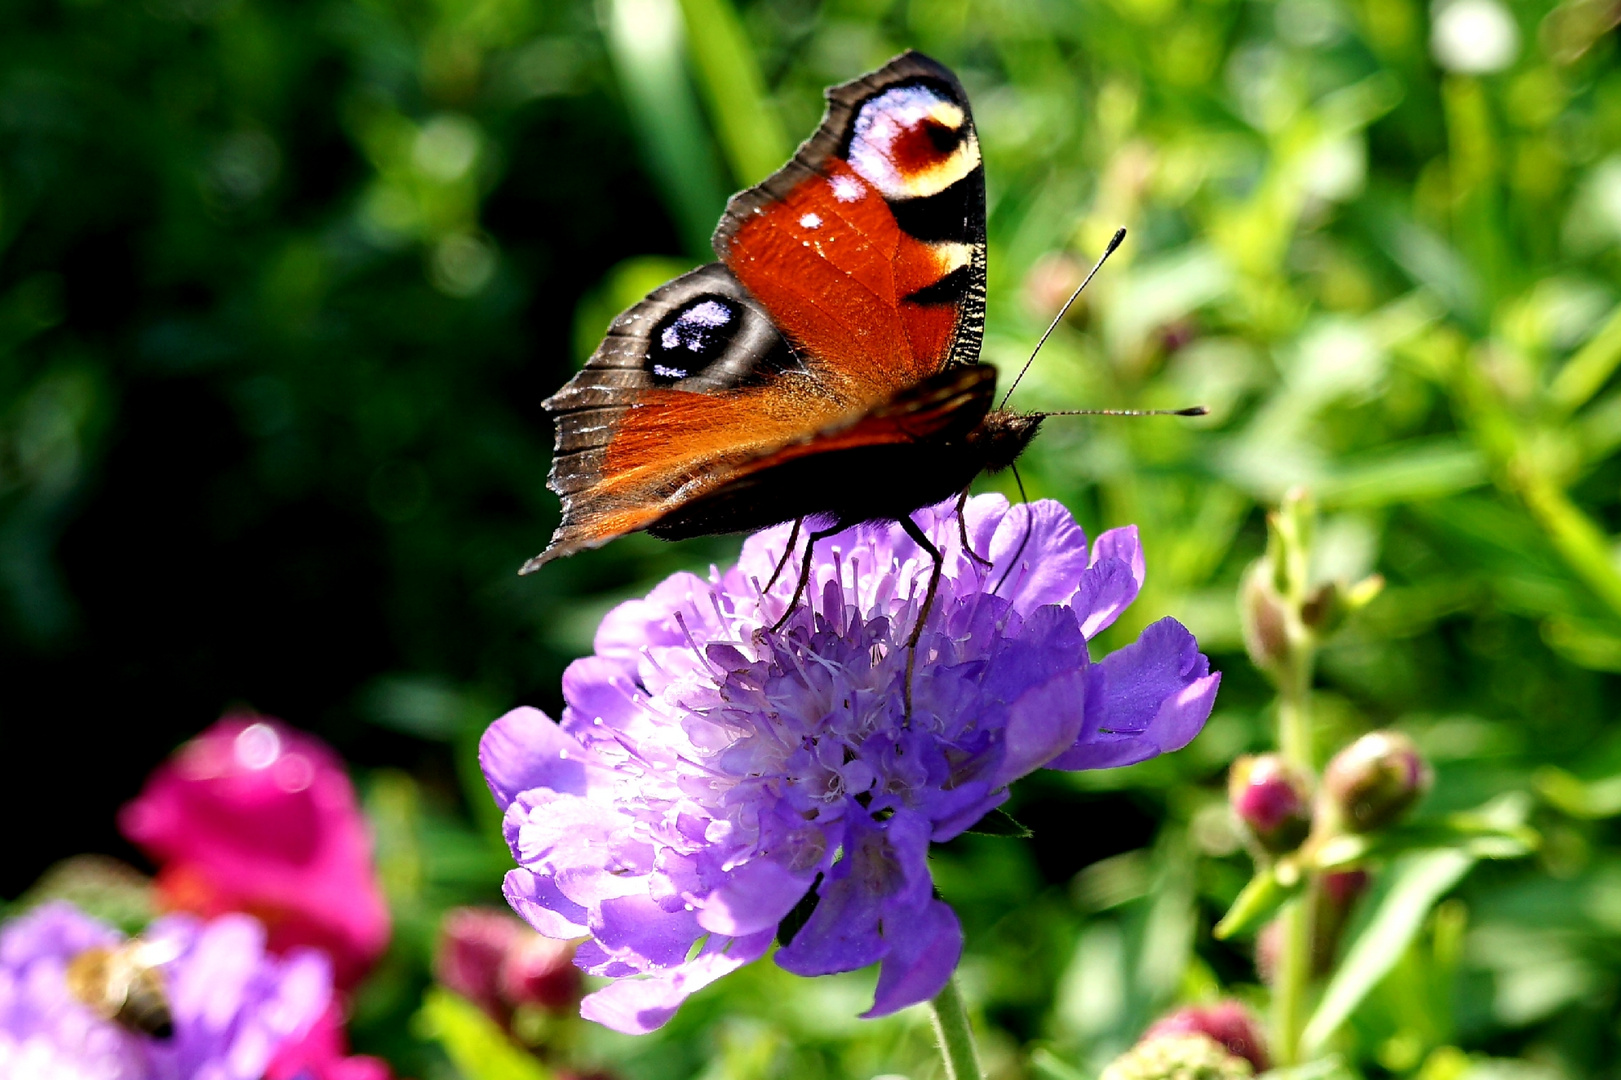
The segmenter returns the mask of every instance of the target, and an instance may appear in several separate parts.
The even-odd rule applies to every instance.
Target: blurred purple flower
[[[173,1034],[162,1039],[136,1033],[106,1019],[73,996],[65,979],[71,959],[89,948],[119,946],[124,935],[60,900],[39,906],[0,929],[0,1076],[57,1080],[260,1080],[279,1048],[302,1037],[330,1005],[332,990],[329,961],[315,950],[297,949],[280,958],[266,954],[264,928],[250,916],[235,914],[204,922],[188,915],[167,916],[154,922],[143,937],[157,954],[173,957],[160,965],[173,1020]]]
[[[120,829],[159,864],[158,890],[167,908],[209,917],[231,911],[249,912],[268,926],[272,950],[312,945],[331,956],[339,986],[353,986],[387,946],[391,923],[372,858],[370,835],[341,758],[321,740],[265,717],[227,716],[190,741],[153,772],[139,796],[120,811]]]
[[[1086,769],[1130,764],[1187,744],[1208,717],[1218,682],[1188,631],[1169,618],[1152,625],[1132,644],[1093,663],[1086,642],[1113,622],[1139,591],[1145,567],[1134,527],[1107,531],[1091,546],[1066,510],[1052,501],[1011,509],[1001,497],[980,497],[965,508],[969,542],[995,565],[984,569],[962,551],[949,503],[914,515],[945,555],[945,573],[918,651],[910,718],[904,709],[905,641],[921,602],[931,561],[896,525],[861,526],[820,543],[807,598],[778,633],[769,631],[795,587],[792,567],[762,596],[788,535],[782,526],[746,540],[738,566],[708,579],[681,573],[610,613],[598,629],[594,655],[573,663],[563,678],[567,708],[560,726],[534,709],[518,708],[494,723],[482,739],[481,761],[519,867],[507,874],[506,895],[519,914],[549,937],[584,937],[576,963],[617,981],[583,1000],[582,1016],[636,1034],[664,1024],[688,994],[765,953],[782,928],[778,965],[806,977],[882,964],[871,1016],[884,1015],[937,994],[961,952],[961,928],[951,908],[935,898],[926,860],[929,844],[957,836],[1006,799],[1010,782],[1039,768]]]

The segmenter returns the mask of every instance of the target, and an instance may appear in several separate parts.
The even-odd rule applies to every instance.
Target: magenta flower
[[[172,1014],[173,1034],[163,1039],[136,1033],[99,1015],[72,994],[65,978],[71,959],[89,948],[119,946],[124,935],[61,901],[43,904],[0,929],[0,1077],[60,1080],[260,1080],[280,1047],[301,1037],[327,1009],[333,992],[327,959],[313,950],[297,949],[280,958],[266,954],[264,928],[248,915],[226,915],[205,923],[189,915],[168,916],[155,921],[143,937],[155,955],[168,957],[159,965]]]
[[[1080,769],[1126,765],[1184,745],[1202,728],[1219,682],[1189,632],[1169,618],[1147,628],[1138,641],[1094,663],[1087,644],[1137,596],[1145,568],[1134,528],[1107,531],[1091,546],[1066,510],[1051,501],[1011,509],[1001,497],[980,497],[965,510],[973,550],[994,562],[988,570],[963,553],[949,504],[914,515],[945,555],[945,573],[919,648],[909,717],[904,702],[906,642],[931,564],[898,526],[859,526],[819,545],[808,598],[777,633],[770,630],[795,587],[791,569],[762,596],[788,535],[782,526],[746,540],[738,567],[703,578],[681,573],[609,614],[598,630],[594,654],[569,666],[562,725],[524,707],[497,720],[482,738],[481,761],[518,865],[505,879],[508,902],[542,934],[585,938],[575,962],[616,982],[583,999],[582,1016],[636,1034],[662,1025],[688,994],[765,953],[780,936],[779,966],[807,977],[881,964],[872,1017],[933,997],[954,970],[963,944],[959,920],[934,893],[926,861],[929,845],[961,834],[1007,798],[1010,782],[1039,768]]]
[[[222,720],[189,742],[152,774],[140,795],[121,810],[120,830],[157,862],[159,896],[170,909],[211,916],[230,911],[251,912],[269,927],[270,947],[278,952],[302,945],[317,947],[331,956],[339,986],[353,986],[387,946],[391,924],[372,859],[370,836],[341,759],[322,741],[264,717],[234,716]]]
[[[317,1020],[299,1037],[288,1041],[281,1046],[266,1069],[263,1080],[393,1080],[392,1070],[382,1059],[366,1055],[349,1055],[342,1008],[334,1000]]]

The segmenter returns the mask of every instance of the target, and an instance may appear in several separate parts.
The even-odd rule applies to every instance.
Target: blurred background
[[[1369,1075],[1463,1076],[1465,1058],[1515,1058],[1491,1076],[1615,1076],[1621,1047],[1621,568],[1621,385],[1621,77],[1613,0],[580,0],[16,0],[0,8],[0,673],[8,900],[64,855],[97,850],[143,865],[113,821],[155,764],[224,712],[251,708],[322,736],[349,759],[371,816],[397,927],[394,951],[357,1000],[352,1039],[411,1076],[455,1075],[415,1015],[437,915],[450,903],[497,902],[505,855],[471,753],[485,724],[515,703],[560,709],[559,677],[609,607],[675,570],[733,558],[735,538],[665,544],[637,535],[518,579],[558,519],[545,483],[552,433],[538,404],[588,355],[614,312],[701,260],[725,197],[779,166],[821,116],[821,91],[915,46],[955,68],[970,92],[987,166],[991,276],[985,359],[1014,370],[1115,227],[1132,234],[1046,348],[1019,391],[1024,408],[1211,406],[1208,420],[1051,420],[1021,466],[1030,496],[1062,499],[1091,531],[1135,521],[1147,548],[1148,587],[1107,645],[1167,613],[1186,621],[1225,676],[1214,719],[1187,752],[1115,773],[1035,776],[1010,804],[1034,839],[964,838],[939,853],[935,877],[968,926],[966,977],[997,1075],[1024,1075],[1030,1044],[1095,1070],[1173,1000],[1258,982],[1250,942],[1215,942],[1208,931],[1249,875],[1222,786],[1233,756],[1270,743],[1273,692],[1243,654],[1236,586],[1265,543],[1264,510],[1303,484],[1321,507],[1313,570],[1322,581],[1385,574],[1387,588],[1324,652],[1315,705],[1326,750],[1376,725],[1406,730],[1437,765],[1431,814],[1521,792],[1544,839],[1537,856],[1475,871],[1353,1017],[1347,1060]],[[856,1022],[871,975],[801,983],[761,964],[696,998],[665,1033],[639,1041],[587,1034],[606,1069],[652,1077],[929,1075],[929,1034],[918,1016]]]

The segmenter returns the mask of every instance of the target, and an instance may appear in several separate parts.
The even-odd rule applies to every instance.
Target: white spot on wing
[[[821,217],[813,212],[803,215],[799,220],[800,226],[807,229],[818,229],[823,223]]]
[[[864,193],[864,187],[859,181],[849,176],[841,175],[831,178],[831,187],[834,197],[841,202],[852,202],[861,198]]]

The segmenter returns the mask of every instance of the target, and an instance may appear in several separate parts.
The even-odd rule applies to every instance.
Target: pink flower
[[[370,837],[342,761],[326,744],[273,720],[254,716],[228,716],[188,743],[150,776],[142,793],[120,812],[120,830],[159,864],[158,889],[166,908],[212,916],[229,911],[249,911],[267,926],[273,951],[307,944],[330,955],[339,986],[352,986],[382,953],[389,939],[389,917],[372,860]]]
[[[264,1080],[394,1080],[387,1063],[373,1056],[349,1056],[341,1009],[334,1001],[300,1040],[283,1046],[266,1070]]]
[[[1247,1060],[1257,1073],[1266,1071],[1269,1066],[1268,1057],[1258,1023],[1245,1007],[1236,1001],[1227,1000],[1206,1006],[1190,1006],[1179,1009],[1155,1022],[1140,1041],[1145,1043],[1158,1038],[1191,1035],[1204,1035],[1221,1045],[1230,1055]]]

